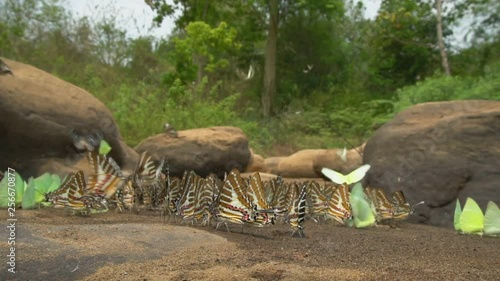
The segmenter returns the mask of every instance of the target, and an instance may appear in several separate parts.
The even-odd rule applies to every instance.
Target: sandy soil
[[[367,229],[356,229],[337,226],[327,222],[319,223],[306,221],[306,238],[293,238],[287,225],[280,224],[261,229],[233,225],[229,234],[224,226],[217,230],[212,227],[186,226],[173,221],[163,222],[153,213],[135,214],[131,213],[119,214],[113,212],[85,217],[70,215],[65,210],[45,209],[17,213],[16,253],[17,257],[16,274],[7,273],[5,265],[0,273],[0,280],[213,280],[500,280],[500,238],[457,235],[453,230],[409,223],[401,223],[398,228],[378,227]],[[6,259],[8,233],[6,227],[1,227],[0,233],[2,249],[2,256]],[[1,211],[0,218],[7,225],[6,211]]]

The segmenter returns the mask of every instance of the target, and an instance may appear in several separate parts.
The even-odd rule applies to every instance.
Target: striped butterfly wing
[[[209,175],[206,179],[201,179],[200,184],[197,191],[197,201],[195,207],[195,220],[202,220],[204,224],[210,224],[210,208],[213,203],[213,193],[215,182],[213,175]]]
[[[78,171],[71,179],[69,188],[68,193],[68,200],[66,206],[67,207],[73,210],[83,210],[88,208],[84,197],[85,193],[84,187],[86,186],[84,178],[83,171]]]
[[[377,203],[377,195],[375,189],[370,187],[366,187],[364,190],[365,198],[368,202],[369,203],[373,213],[374,213],[375,217],[377,222],[379,222],[383,219],[382,218],[380,215],[376,205]]]
[[[164,204],[167,194],[167,180],[168,180],[165,174],[163,174],[163,168],[164,170],[165,161],[163,157],[156,168],[154,183],[150,186],[151,199],[153,207],[158,207]]]
[[[374,202],[373,200],[375,207],[377,216],[381,220],[388,220],[393,219],[395,210],[394,206],[387,198],[385,193],[382,189],[378,188],[374,188],[371,192],[373,197],[374,197]]]
[[[89,151],[87,154],[87,158],[93,170],[93,174],[89,176],[87,184],[85,188],[85,192],[90,195],[97,195],[109,199],[114,196],[117,190],[121,190],[126,183],[126,179],[124,178],[121,170],[116,162],[110,157],[99,154],[95,151]]]
[[[259,224],[266,225],[264,224],[274,223],[275,218],[274,215],[270,215],[269,213],[274,213],[273,208],[269,205],[265,199],[265,193],[262,181],[259,173],[257,172],[250,177],[250,183],[247,189],[247,194],[251,201],[253,208],[255,212],[254,216],[254,220]]]
[[[411,207],[409,203],[407,201],[402,191],[396,191],[392,193],[392,201],[394,208],[394,213],[393,218],[397,220],[402,220],[408,218],[411,212]]]
[[[273,203],[274,203],[277,192],[277,187],[278,185],[275,179],[271,179],[271,180],[264,182],[264,192],[266,203],[270,206],[274,206]]]
[[[326,214],[328,207],[328,201],[322,190],[322,189],[318,182],[310,181],[307,187],[308,196],[307,196],[309,203],[309,211],[311,215],[311,216],[315,216],[322,215]]]
[[[237,169],[233,169],[227,176],[219,196],[218,201],[219,201],[217,217],[223,220],[240,224],[251,221],[252,213],[252,207],[249,200],[243,190],[244,188],[244,182],[241,178],[239,171]]]
[[[347,184],[342,184],[336,188],[331,199],[328,202],[327,215],[338,222],[344,225],[344,221],[352,217],[352,213],[349,198],[349,188]]]
[[[152,187],[155,183],[157,170],[157,167],[153,159],[146,150],[145,152],[141,153],[141,157],[136,167],[134,175],[134,186],[136,190],[135,192],[137,195],[136,199],[139,203],[141,200],[144,205],[151,207],[151,191]]]
[[[65,207],[68,201],[68,193],[74,180],[75,180],[75,174],[73,173],[69,173],[66,177],[64,181],[59,188],[52,192],[46,193],[45,196],[45,201],[53,203],[55,208],[60,208]]]
[[[176,207],[178,202],[181,195],[181,180],[176,177],[172,177],[170,181],[170,185],[168,189],[168,198],[169,196],[168,204],[168,208],[169,208],[171,213],[173,213],[177,212],[177,208]]]
[[[293,199],[288,209],[288,221],[290,224],[293,231],[292,237],[297,231],[300,237],[304,236],[303,232],[304,226],[303,228],[303,223],[305,219],[306,207],[307,184],[303,184],[301,189],[297,183],[292,183],[290,190],[290,197]]]
[[[247,194],[253,204],[256,208],[258,210],[268,210],[272,209],[270,205],[267,202],[265,198],[265,193],[262,181],[259,173],[257,172],[250,177],[250,183],[247,190]]]
[[[133,208],[134,204],[134,190],[132,180],[131,178],[127,178],[125,183],[122,189],[118,189],[115,194],[117,201],[117,206],[121,212],[124,209],[130,210]]]
[[[150,154],[146,151],[141,154],[141,156],[140,161],[139,161],[135,171],[136,179],[140,185],[150,185],[154,184],[156,178],[157,170],[158,169],[153,159]]]
[[[183,191],[179,199],[177,207],[177,215],[181,216],[184,220],[185,217],[186,219],[193,215],[192,213],[194,210],[194,206],[196,187],[195,185],[199,177],[194,171],[189,171],[184,179],[182,191]]]

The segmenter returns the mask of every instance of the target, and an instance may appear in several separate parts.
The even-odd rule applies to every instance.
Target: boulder
[[[367,175],[367,180],[370,186],[384,188],[388,193],[402,188],[410,204],[425,200],[425,206],[416,208],[420,221],[435,225],[452,226],[456,199],[459,198],[463,205],[467,197],[473,197],[484,210],[489,199],[500,203],[500,101],[491,101],[469,100],[467,101],[437,102],[420,104],[412,107],[396,115],[394,119],[377,130],[369,140],[364,151],[364,162],[372,166]]]
[[[80,88],[29,65],[2,58],[10,67],[14,75],[0,75],[0,169],[11,167],[17,169],[24,177],[36,176],[44,172],[57,172],[57,170],[43,170],[54,165],[45,166],[45,160],[56,162],[70,168],[78,162],[79,157],[69,134],[70,127],[81,133],[99,130],[112,147],[110,154],[119,164],[126,169],[134,167],[137,160],[137,154],[123,142],[122,138],[112,114],[108,108],[91,94]]]
[[[245,172],[267,172],[266,166],[265,165],[264,158],[260,155],[258,154],[254,154],[252,150],[250,148],[251,153],[251,157],[248,165],[245,170]]]
[[[358,147],[348,150],[347,150],[345,162],[341,157],[343,149],[329,149],[325,151],[325,153],[318,155],[313,161],[313,167],[316,177],[320,177],[325,178],[321,172],[322,168],[328,168],[339,172],[343,174],[348,174],[356,169],[361,166],[363,161],[362,157],[365,144],[363,144]]]
[[[325,154],[326,150],[322,149],[305,149],[307,150],[302,150],[282,159],[278,165],[278,173],[284,177],[297,178],[316,178],[317,176],[313,168],[313,163],[314,159],[320,155]]]
[[[247,138],[241,129],[234,127],[213,127],[179,131],[177,137],[164,133],[152,136],[144,140],[135,148],[137,152],[141,153],[147,151],[151,153],[157,159],[165,157],[169,164],[171,176],[181,176],[185,170],[193,170],[199,175],[204,177],[211,173],[215,173],[222,177],[224,172],[228,172],[235,168],[244,171],[250,160],[251,155]]]
[[[266,167],[267,172],[273,174],[278,174],[279,172],[278,167],[281,161],[287,157],[270,157],[263,160]]]
[[[283,177],[283,182],[288,183],[297,183],[301,184],[310,181],[315,181],[322,185],[323,185],[330,182],[325,180],[321,178],[289,178]],[[263,182],[269,181],[277,178],[279,176],[278,175],[267,173],[263,173],[259,172],[260,177]],[[246,173],[241,173],[241,177],[244,178],[248,178],[254,174],[254,172],[250,173],[251,172],[244,172]]]

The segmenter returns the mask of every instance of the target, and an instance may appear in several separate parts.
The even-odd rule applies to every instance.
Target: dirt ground
[[[133,213],[119,214],[112,212],[84,217],[72,215],[63,210],[44,209],[31,211],[17,211],[16,247],[17,265],[15,274],[8,273],[5,265],[0,273],[0,280],[202,280],[500,280],[500,238],[458,235],[453,230],[402,222],[397,229],[385,227],[358,229],[336,226],[328,222],[318,223],[306,220],[305,227],[306,238],[293,238],[288,225],[279,224],[261,229],[245,226],[230,225],[231,234],[223,226],[218,230],[212,227],[188,226],[173,221],[163,222],[160,217],[152,213],[137,214]],[[6,259],[8,233],[6,227],[0,227],[2,251],[1,256]],[[0,218],[7,226],[7,213],[4,209],[0,214]]]

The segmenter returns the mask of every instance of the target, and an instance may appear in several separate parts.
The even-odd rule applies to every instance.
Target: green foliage
[[[439,76],[428,78],[412,86],[405,87],[397,91],[398,99],[395,103],[395,112],[398,112],[408,107],[419,103],[428,102],[475,99],[496,100],[500,100],[500,63],[495,63],[486,68],[486,73],[484,77],[472,78],[453,76],[455,77]]]
[[[241,127],[249,137],[251,147],[258,153],[269,155],[290,154],[299,149],[340,147],[361,144],[381,125],[402,109],[420,102],[477,98],[498,100],[500,48],[497,10],[500,6],[494,0],[457,0],[455,8],[444,15],[445,37],[451,35],[451,24],[468,14],[473,17],[471,44],[465,49],[449,45],[450,66],[455,77],[443,77],[435,73],[440,67],[435,31],[436,22],[431,0],[384,0],[376,20],[364,19],[362,2],[353,0],[278,1],[280,11],[276,60],[277,71],[274,116],[262,119],[261,112],[265,51],[269,14],[269,0],[230,1],[188,1],[145,0],[157,13],[157,22],[176,13],[174,33],[168,38],[141,37],[132,39],[112,6],[97,12],[90,18],[77,18],[64,8],[60,0],[0,0],[0,36],[1,56],[33,65],[87,90],[111,108],[128,145],[135,145],[149,136],[161,133],[165,122],[172,124],[178,130],[222,125]],[[254,71],[254,76],[246,80],[250,65]]]
[[[241,118],[236,110],[236,103],[239,98],[240,94],[235,94],[219,99],[218,92],[221,85],[220,81],[206,91],[208,78],[205,77],[197,87],[191,87],[184,84],[177,78],[166,93],[145,84],[140,84],[135,87],[121,87],[117,100],[111,105],[121,130],[126,132],[125,139],[130,145],[135,145],[149,136],[163,132],[164,123],[174,124],[178,130],[216,126],[238,126],[246,132],[257,132],[258,123],[250,121],[245,121]],[[204,95],[204,99],[199,97]]]

